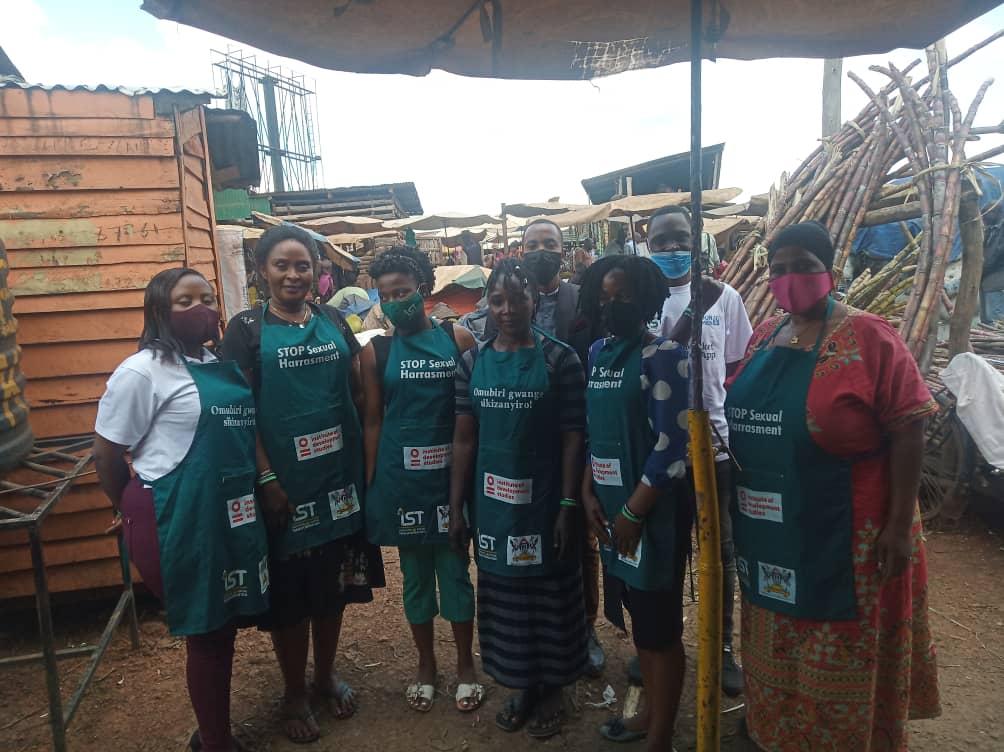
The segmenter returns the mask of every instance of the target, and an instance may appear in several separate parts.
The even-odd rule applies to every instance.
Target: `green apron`
[[[853,567],[852,460],[830,455],[817,445],[808,429],[806,403],[820,348],[833,305],[831,300],[818,338],[811,352],[784,347],[767,348],[774,336],[755,352],[730,389],[726,404],[731,449],[739,466],[730,507],[741,589],[750,602],[779,614],[810,620],[847,620],[856,618],[855,584]]]
[[[274,546],[273,554],[281,559],[357,532],[363,525],[361,501],[364,472],[362,433],[350,390],[351,355],[345,339],[335,324],[315,308],[309,322],[302,327],[267,323],[267,305],[262,317],[261,342],[261,383],[259,399],[259,430],[271,466],[293,507],[293,513]]]
[[[168,626],[172,635],[196,635],[215,631],[237,617],[259,614],[267,609],[269,580],[266,530],[254,494],[255,468],[255,409],[253,393],[235,362],[192,363],[184,361],[197,387],[201,411],[194,439],[184,459],[172,472],[147,484],[153,491]]]
[[[514,577],[552,575],[564,569],[554,550],[554,529],[558,514],[561,490],[561,436],[558,423],[558,394],[552,391],[540,339],[543,334],[535,330],[536,346],[511,352],[498,352],[489,344],[483,347],[476,358],[470,384],[473,412],[479,423],[478,448],[473,494],[474,539],[478,568],[493,574]]]
[[[606,518],[612,522],[640,483],[645,462],[658,440],[649,425],[647,404],[641,385],[641,349],[647,342],[642,338],[607,338],[596,356],[590,372],[586,393],[589,439],[594,491],[601,502]],[[674,587],[675,549],[676,534],[674,500],[667,489],[646,518],[638,547],[632,557],[619,555],[615,547],[601,545],[601,557],[608,573],[632,587],[643,590],[664,590]]]
[[[448,543],[450,471],[455,414],[455,384],[457,347],[451,335],[437,324],[430,329],[405,337],[396,333],[392,338],[386,367],[383,376],[383,397],[385,408],[373,484],[366,494],[367,535],[373,544],[388,546]]]

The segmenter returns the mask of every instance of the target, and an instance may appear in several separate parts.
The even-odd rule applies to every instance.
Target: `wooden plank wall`
[[[217,281],[205,130],[201,107],[159,113],[153,95],[131,96],[116,92],[0,88],[0,235],[7,245],[19,332],[33,430],[39,439],[93,432],[97,404],[111,371],[134,351],[142,326],[143,291],[148,280],[161,270],[187,263]],[[80,590],[119,583],[115,542],[102,534],[111,517],[108,503],[91,475],[71,489],[43,528],[51,587],[56,591]],[[0,534],[0,601],[34,593],[25,535]],[[30,507],[28,499],[16,502],[7,495],[4,504]]]

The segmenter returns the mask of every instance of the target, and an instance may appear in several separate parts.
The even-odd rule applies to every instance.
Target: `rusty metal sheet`
[[[180,183],[176,160],[172,158],[148,157],[74,157],[0,157],[0,191],[50,191],[65,190],[177,188]]]
[[[163,138],[94,137],[90,136],[48,136],[46,137],[0,137],[0,155],[15,156],[44,155],[125,156],[174,156],[174,139]]]
[[[144,290],[127,290],[125,291],[105,291],[98,293],[63,294],[56,296],[34,296],[15,299],[14,310],[15,316],[36,313],[85,311],[90,310],[102,310],[143,308]]]
[[[177,262],[164,263],[140,263],[58,268],[26,269],[12,269],[9,279],[9,287],[16,296],[45,295],[67,293],[98,292],[108,290],[143,289],[155,274],[166,269],[179,266]],[[210,266],[211,279],[215,278]]]
[[[143,324],[143,310],[138,308],[107,310],[87,310],[68,314],[64,312],[18,314],[19,329],[18,342],[23,346],[50,343],[95,342],[106,340],[127,340],[131,338],[138,340]],[[32,389],[36,389],[36,382],[32,381]]]
[[[35,191],[6,194],[0,202],[0,219],[52,219],[142,215],[181,214],[180,192],[176,189],[131,190],[127,192],[109,191]]]
[[[48,583],[50,592],[64,592],[111,587],[121,587],[122,579],[118,556],[104,560],[52,567],[47,569]],[[0,600],[32,596],[34,592],[34,583],[32,571],[24,571],[9,574],[0,579]],[[133,568],[133,582],[142,582],[137,572]],[[106,526],[110,511],[105,513]]]
[[[45,547],[45,560],[47,566],[57,566],[106,559],[117,556],[117,543],[114,537],[102,535],[88,538],[80,538],[48,543]],[[30,549],[25,545],[15,547],[0,547],[0,575],[21,571],[31,571]],[[109,512],[102,512],[106,520]]]
[[[38,378],[59,378],[68,376],[110,374],[125,359],[136,352],[138,335],[126,339],[111,341],[95,341],[76,343],[31,344],[23,346],[22,369],[29,381]]]
[[[45,118],[54,117],[116,117],[153,119],[155,115],[153,97],[147,94],[134,96],[114,91],[99,91],[28,88],[6,85],[0,88],[0,116]]]
[[[179,265],[186,260],[185,248],[181,243],[175,244],[139,246],[118,246],[63,249],[18,250],[8,253],[12,268],[23,269],[68,267],[73,266],[91,266],[130,263],[159,262],[175,262]],[[211,250],[199,247],[191,247],[187,256],[189,263],[210,263],[213,259]]]
[[[73,435],[80,435],[93,432],[97,413],[97,401],[84,405],[54,406],[39,407],[32,409],[29,420],[36,438],[41,439]]]
[[[0,234],[9,250],[52,248],[100,247],[122,245],[176,245],[184,242],[180,214],[164,214],[160,215],[140,215],[61,219],[34,219],[0,220]]]
[[[51,379],[33,379],[27,394],[29,405],[33,409],[54,405],[68,405],[93,404],[100,400],[105,391],[108,374],[81,376],[69,376]]]
[[[21,137],[88,137],[159,138],[173,138],[174,134],[173,122],[165,118],[146,119],[99,117],[71,118],[19,117],[1,117],[0,122],[0,136]]]

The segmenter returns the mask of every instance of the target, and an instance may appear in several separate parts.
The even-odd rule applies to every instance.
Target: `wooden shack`
[[[98,402],[109,375],[120,362],[135,351],[141,329],[144,288],[150,278],[161,270],[187,263],[213,281],[218,280],[211,181],[204,107],[210,96],[188,91],[45,87],[0,81],[0,235],[6,243],[25,375],[32,427],[37,439],[92,433]],[[115,541],[102,534],[111,519],[109,504],[92,475],[77,482],[42,528],[52,591],[80,590],[115,584],[119,579]],[[33,593],[29,555],[24,536],[0,536],[0,601]],[[33,502],[6,497],[4,505],[27,507]]]

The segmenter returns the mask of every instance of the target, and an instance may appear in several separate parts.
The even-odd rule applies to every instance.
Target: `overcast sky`
[[[586,202],[581,179],[689,148],[689,72],[687,64],[623,74],[589,82],[534,82],[469,79],[436,71],[424,78],[335,73],[265,54],[270,63],[286,65],[316,80],[325,187],[407,181],[415,181],[426,212],[454,210],[475,213],[497,213],[501,203],[532,202],[558,196],[565,202]],[[213,88],[210,49],[226,49],[227,39],[157,19],[140,10],[140,0],[1,0],[0,43],[28,81],[49,84],[92,84]],[[753,62],[724,61],[704,64],[704,144],[726,142],[720,186],[742,188],[748,194],[766,191],[782,170],[793,170],[814,147],[820,131],[822,60],[779,59]],[[965,111],[983,79],[1004,76],[1004,41],[999,41],[950,71],[950,85]],[[1004,7],[999,7],[948,37],[950,57],[1004,27]],[[918,55],[901,49],[879,57],[846,59],[845,65],[879,88],[885,81],[867,66],[891,60],[902,68]],[[1004,79],[991,88],[977,118],[977,126],[1004,121]],[[852,81],[844,80],[842,118],[854,117],[866,101]],[[968,148],[973,155],[1002,141],[984,139]],[[551,110],[541,110],[533,101],[546,101]]]

